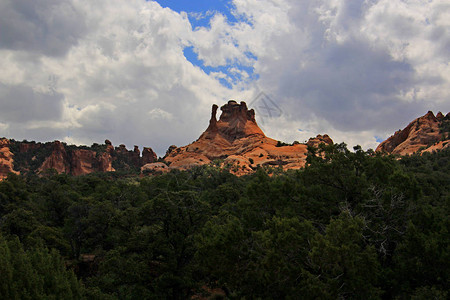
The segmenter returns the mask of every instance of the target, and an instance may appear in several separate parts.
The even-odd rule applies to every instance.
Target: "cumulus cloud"
[[[159,108],[155,108],[151,110],[148,113],[151,119],[164,119],[169,120],[173,119],[173,115],[169,112],[163,110]]]
[[[58,15],[61,5],[57,2],[45,1],[25,7],[25,3],[7,3],[3,5],[18,15],[33,16],[28,21],[49,36],[41,44],[36,44],[40,37],[25,30],[13,29],[15,23],[2,18],[9,26],[1,29],[7,31],[12,41],[2,40],[0,65],[6,70],[0,76],[0,99],[2,106],[0,121],[5,124],[15,124],[8,129],[10,137],[43,140],[57,139],[75,141],[88,144],[109,138],[116,143],[125,143],[130,147],[134,144],[153,147],[160,153],[164,153],[169,144],[192,142],[207,123],[201,116],[208,116],[211,103],[222,102],[230,95],[227,89],[185,59],[183,49],[188,43],[192,30],[186,14],[180,14],[162,7],[157,2],[135,1],[64,2],[66,11]],[[53,30],[51,21],[44,18],[59,15],[55,22],[74,11],[81,13],[76,16],[78,24],[86,24],[84,32],[75,30],[72,22],[74,15],[64,24]],[[66,40],[58,40],[58,36],[67,36]]]
[[[2,105],[0,112],[0,118],[4,121],[14,124],[15,123],[27,123],[38,120],[56,120],[61,117],[63,108],[63,95],[59,93],[47,92],[49,93],[36,92],[30,87],[23,85],[15,85],[7,86],[1,83],[0,84],[0,101]]]
[[[161,156],[170,144],[184,145],[195,140],[207,126],[212,103],[222,104],[229,99],[245,100],[248,104],[263,90],[284,112],[278,117],[264,119],[263,127],[269,136],[285,141],[302,140],[319,133],[329,133],[332,138],[370,147],[376,147],[375,136],[385,137],[428,110],[449,110],[450,61],[449,6],[445,1],[419,1],[381,0],[377,1],[235,0],[229,2],[234,16],[232,23],[224,12],[202,12],[197,18],[209,18],[209,25],[193,27],[189,21],[188,14],[161,7],[157,2],[140,0],[119,1],[38,0],[34,1],[6,0],[0,3],[0,135],[45,141],[57,139],[86,144],[110,139],[115,144],[152,146]],[[203,63],[201,67],[187,60],[182,51],[189,46]],[[209,72],[204,71],[206,67],[214,68]]]
[[[429,110],[449,110],[449,65],[448,20],[450,16],[449,6],[442,1],[433,1],[429,3],[418,1],[268,1],[264,3],[247,0],[235,0],[236,11],[253,21],[253,33],[265,30],[263,35],[247,34],[243,40],[258,57],[254,70],[260,75],[259,88],[270,93],[283,109],[283,116],[294,124],[299,121],[316,125],[316,130],[321,129],[342,137],[353,135],[363,137],[359,143],[376,146],[374,135],[385,136],[395,129],[405,126],[408,122]],[[276,12],[278,22],[265,27],[263,22],[256,22],[271,11]],[[279,127],[274,125],[274,134],[285,132]],[[261,42],[265,46],[251,48]],[[290,132],[295,132],[295,125]]]
[[[0,47],[5,49],[29,51],[38,54],[43,54],[51,56],[60,56],[64,54],[69,50],[71,46],[75,45],[87,30],[81,11],[77,9],[76,5],[67,0],[38,0],[34,1],[14,0],[5,0],[0,3]]]

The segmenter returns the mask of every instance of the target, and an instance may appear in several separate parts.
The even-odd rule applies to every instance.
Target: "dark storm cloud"
[[[448,29],[437,6],[433,8],[418,4],[414,6],[398,1],[343,1],[339,2],[319,1],[288,1],[290,8],[288,13],[290,24],[289,30],[285,32],[276,31],[272,39],[274,52],[258,56],[258,66],[262,66],[260,74],[260,88],[269,91],[285,112],[282,117],[293,121],[310,122],[318,119],[330,125],[332,129],[344,132],[369,131],[375,133],[390,132],[406,125],[413,119],[424,114],[431,109],[445,109],[441,90],[436,87],[449,85],[443,61],[448,61],[449,54],[444,54],[447,45],[445,33]]]
[[[10,86],[0,83],[0,101],[1,105],[0,112],[0,120],[13,124],[20,124],[35,121],[56,121],[61,120],[63,108],[63,100],[64,98],[62,94],[55,92],[44,93],[36,92],[31,88],[25,85],[12,85]]]
[[[294,0],[233,0],[236,22],[228,22],[224,15],[217,14],[207,27],[193,29],[186,14],[172,11],[153,1],[137,0],[111,0],[89,1],[61,0],[0,0],[0,128],[7,137],[44,140],[62,139],[69,143],[88,144],[109,139],[115,144],[150,146],[162,156],[170,144],[184,145],[195,140],[208,125],[211,103],[222,104],[231,98],[251,102],[261,89],[272,98],[283,111],[283,116],[271,123],[270,136],[279,139],[297,139],[298,128],[304,128],[313,135],[327,132],[343,140],[375,147],[375,136],[386,136],[430,109],[448,111],[449,57],[448,11],[435,1],[424,3],[395,0],[360,1]],[[247,66],[256,75],[228,89],[219,83],[235,65]],[[221,71],[207,73],[200,66],[187,61],[183,51],[188,45],[197,50],[204,65],[219,66]],[[45,91],[45,82],[52,77],[57,78],[50,90]]]
[[[279,83],[279,95],[293,100],[289,105],[295,107],[298,111],[302,111],[307,115],[312,113],[327,120],[339,130],[351,130],[386,129],[393,125],[392,121],[397,122],[398,118],[403,119],[406,110],[411,109],[415,110],[423,108],[422,104],[415,102],[407,104],[400,98],[400,92],[410,90],[416,82],[416,75],[414,69],[406,62],[394,61],[389,54],[360,41],[356,42],[351,41],[341,45],[333,45],[316,54],[317,59],[312,60],[305,68],[286,70],[290,77],[283,77]]]
[[[86,31],[86,27],[83,16],[70,1],[60,0],[2,0],[0,3],[0,48],[12,50],[20,50],[52,56],[60,56],[65,54],[78,40]]]
[[[16,140],[20,141],[24,140],[40,142],[50,142],[56,140],[62,141],[65,136],[71,133],[67,129],[54,127],[46,127],[43,131],[43,128],[27,128],[24,126],[18,125],[20,126],[14,126],[14,128],[9,129],[9,135],[5,136]],[[0,136],[2,135],[0,131]]]

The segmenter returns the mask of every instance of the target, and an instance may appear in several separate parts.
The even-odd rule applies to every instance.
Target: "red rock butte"
[[[114,147],[108,139],[104,145],[94,144],[90,147],[80,146],[69,146],[58,141],[49,143],[19,142],[4,138],[0,139],[0,181],[10,173],[16,174],[33,172],[40,173],[52,168],[58,173],[65,173],[75,175],[82,175],[94,172],[108,172],[140,169],[142,174],[158,174],[168,172],[172,169],[188,169],[198,165],[212,164],[225,168],[237,175],[245,175],[253,172],[259,167],[273,167],[285,170],[302,168],[305,164],[308,145],[317,147],[321,144],[334,144],[328,135],[318,135],[305,143],[294,142],[291,146],[267,137],[257,124],[254,109],[248,109],[246,103],[231,100],[220,108],[221,114],[217,121],[217,105],[213,105],[208,127],[195,142],[182,147],[170,146],[164,157],[164,162],[157,162],[157,157],[151,148],[143,147],[142,155],[136,145],[133,150],[127,150],[124,144]],[[450,112],[445,116],[440,112],[435,116],[431,111],[416,119],[403,129],[398,131],[377,147],[376,151],[385,153],[403,155],[436,151],[450,147]],[[14,161],[14,155],[20,155],[20,163]],[[38,156],[39,164],[35,163]]]
[[[208,164],[215,162],[219,163],[222,167],[229,166],[234,174],[241,175],[253,172],[259,166],[266,166],[281,167],[285,169],[297,169],[303,167],[306,162],[307,144],[296,143],[292,145],[280,146],[279,142],[266,136],[256,123],[254,109],[248,109],[245,102],[238,102],[231,100],[220,108],[221,114],[218,122],[216,117],[218,108],[217,104],[213,105],[209,125],[204,133],[194,143],[178,148],[171,146],[164,158],[171,168],[180,169],[188,169],[194,166]],[[321,143],[331,144],[334,142],[326,135],[319,135],[315,138],[309,140],[309,145],[317,145]]]
[[[445,124],[450,124],[450,112],[445,117],[440,111],[436,116],[429,110],[428,113],[416,119],[407,125],[403,130],[399,130],[386,140],[379,145],[376,150],[378,152],[383,152],[391,154],[405,155],[409,155],[420,152],[432,152],[450,147],[449,133],[444,131]]]

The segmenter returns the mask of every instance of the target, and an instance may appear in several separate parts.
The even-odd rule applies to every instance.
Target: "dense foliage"
[[[9,147],[11,152],[14,154],[14,170],[18,171],[23,174],[29,172],[36,172],[43,163],[47,157],[51,155],[53,148],[51,142],[43,143],[37,143],[33,141],[31,142],[24,140],[20,142],[11,138]],[[23,148],[27,149],[27,151],[23,151]]]
[[[342,144],[310,149],[307,168],[301,170],[269,174],[262,168],[252,175],[238,177],[212,166],[206,166],[183,172],[175,171],[164,175],[140,178],[107,173],[76,177],[48,172],[44,177],[12,175],[0,184],[0,271],[3,277],[0,286],[1,299],[28,298],[60,299],[71,298],[98,299],[181,299],[202,297],[240,299],[444,299],[448,296],[450,261],[449,241],[450,167],[450,151],[398,159],[362,151],[358,146],[353,153]]]
[[[442,141],[444,141],[450,139],[450,114],[448,114],[441,120],[440,125],[440,134],[442,134]]]

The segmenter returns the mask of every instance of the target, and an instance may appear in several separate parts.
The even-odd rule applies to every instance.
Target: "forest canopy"
[[[3,299],[246,299],[252,298],[271,299],[444,299],[448,297],[450,253],[449,235],[450,187],[450,150],[404,157],[400,160],[356,147],[350,152],[344,143],[310,149],[305,169],[288,171],[259,169],[252,175],[237,177],[222,169],[212,166],[197,167],[187,171],[175,171],[157,176],[140,177],[134,174],[99,173],[76,177],[49,171],[42,176],[31,175],[21,176],[12,174],[0,184],[0,294]]]

